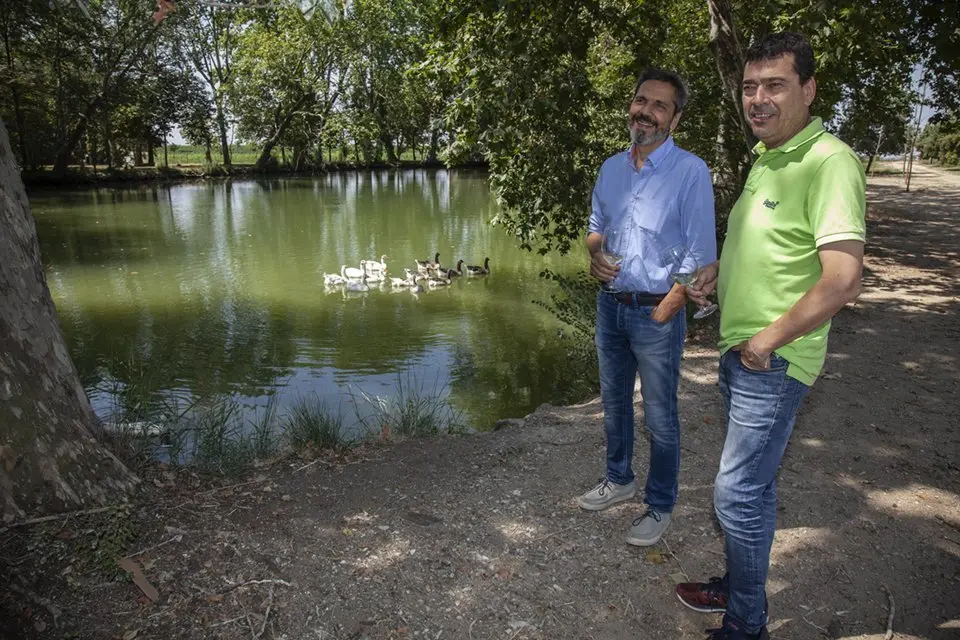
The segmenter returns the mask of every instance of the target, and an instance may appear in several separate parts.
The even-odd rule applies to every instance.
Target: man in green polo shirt
[[[777,33],[765,37],[747,52],[742,89],[743,110],[760,142],[754,149],[758,157],[740,197],[732,210],[719,264],[704,268],[688,293],[701,303],[716,286],[721,309],[719,382],[727,419],[727,433],[714,493],[715,510],[725,533],[727,575],[706,582],[678,584],[677,595],[684,605],[701,612],[725,612],[721,629],[709,630],[709,640],[752,640],[768,638],[765,587],[776,518],[776,475],[801,403],[823,367],[831,316],[858,295],[865,237],[865,176],[859,159],[845,144],[824,130],[821,119],[811,117],[809,108],[815,98],[814,55],[808,40],[796,33]]]

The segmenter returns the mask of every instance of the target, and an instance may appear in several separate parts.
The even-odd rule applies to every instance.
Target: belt
[[[617,302],[631,306],[654,306],[660,303],[664,298],[666,294],[655,294],[647,292],[619,292],[611,294]]]

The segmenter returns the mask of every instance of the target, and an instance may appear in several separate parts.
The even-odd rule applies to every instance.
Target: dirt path
[[[690,613],[674,600],[673,584],[685,574],[695,578],[722,573],[722,541],[712,514],[712,486],[723,438],[714,349],[691,346],[683,367],[681,412],[685,435],[680,503],[666,540],[649,552],[626,546],[622,536],[641,507],[636,501],[599,514],[580,511],[571,499],[601,475],[603,444],[600,404],[541,408],[518,425],[489,434],[365,449],[362,460],[347,464],[282,462],[237,488],[158,501],[136,512],[146,536],[139,545],[165,544],[136,557],[161,596],[152,604],[132,584],[52,577],[42,590],[63,610],[60,628],[40,635],[60,638],[65,630],[80,630],[82,638],[417,638],[444,639],[700,639],[717,618]],[[836,319],[825,374],[804,406],[781,472],[779,522],[769,586],[773,637],[779,640],[827,637],[880,640],[887,626],[887,586],[896,600],[895,639],[960,638],[960,363],[960,176],[918,166],[910,195],[903,193],[899,175],[870,179],[867,271],[862,298]],[[642,447],[635,466],[639,476],[646,472]]]

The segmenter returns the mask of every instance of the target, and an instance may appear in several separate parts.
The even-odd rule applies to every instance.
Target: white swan
[[[341,267],[340,275],[346,279],[361,279],[365,274],[365,267],[366,261],[361,260],[360,264],[360,268],[350,267],[343,265]]]
[[[385,282],[386,278],[383,272],[376,272],[374,273],[369,273],[365,274],[365,281],[369,283],[378,283]]]

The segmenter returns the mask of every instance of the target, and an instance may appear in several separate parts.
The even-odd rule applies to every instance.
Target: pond
[[[407,170],[337,173],[321,177],[209,182],[133,188],[30,193],[48,281],[73,359],[96,412],[104,419],[130,414],[132,396],[175,399],[181,407],[201,398],[230,396],[250,413],[272,402],[281,415],[303,397],[316,397],[343,414],[346,425],[357,425],[357,398],[389,397],[401,385],[446,398],[472,429],[488,429],[499,418],[523,415],[544,401],[561,402],[582,391],[582,374],[567,361],[557,319],[531,301],[546,300],[555,287],[537,275],[545,268],[568,274],[585,268],[584,255],[542,256],[519,249],[516,240],[489,222],[498,210],[482,173],[467,171]],[[438,252],[445,267],[461,259],[476,266],[489,256],[491,273],[484,277],[454,279],[451,285],[417,294],[388,288],[358,294],[324,287],[322,275],[384,255],[391,276]]]

